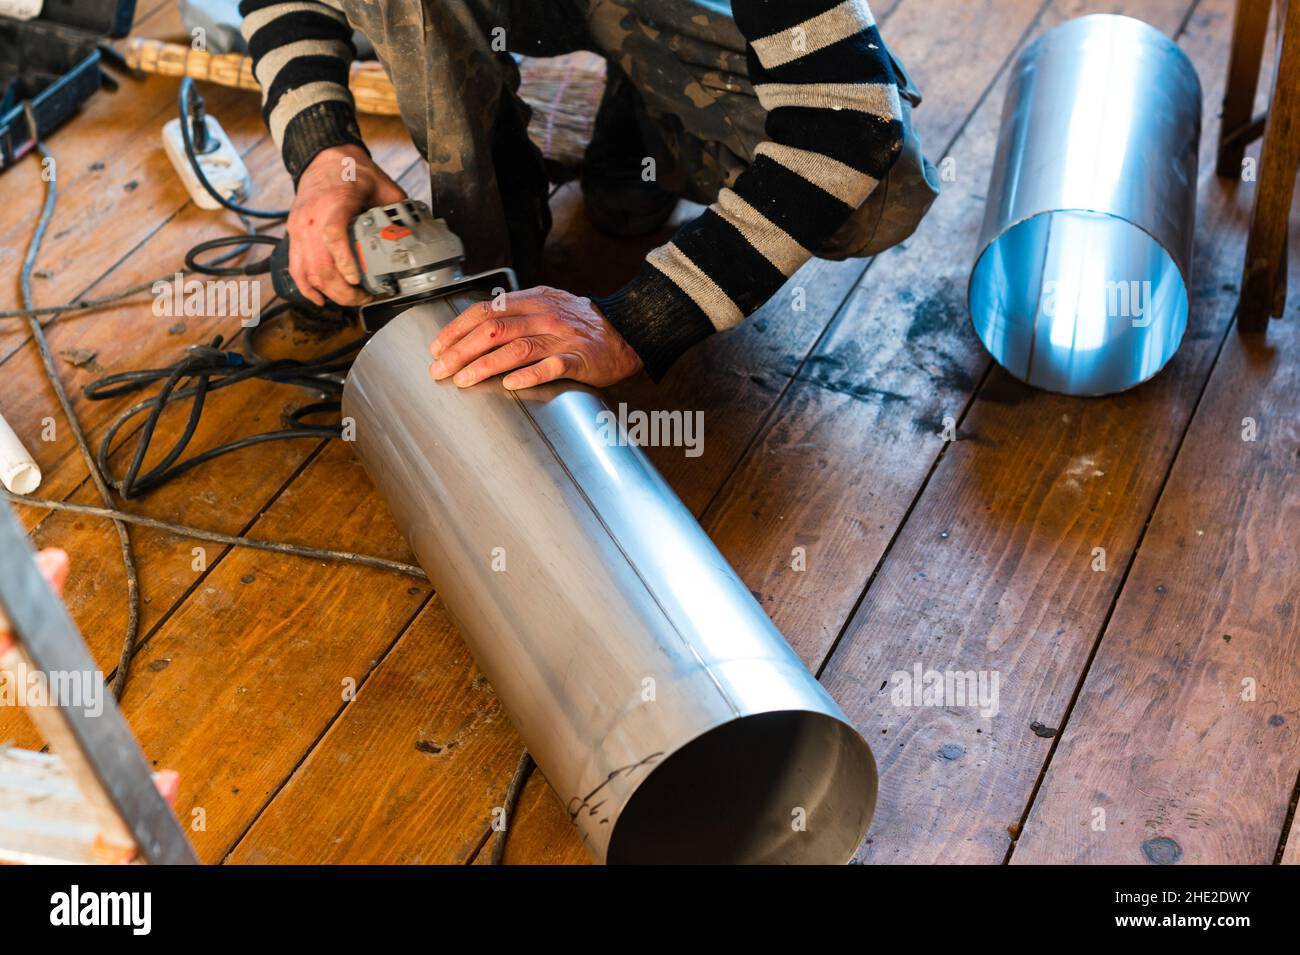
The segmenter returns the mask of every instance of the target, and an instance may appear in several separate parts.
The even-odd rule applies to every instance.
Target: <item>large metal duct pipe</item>
[[[608,409],[595,391],[568,381],[511,395],[494,379],[465,390],[430,379],[428,347],[438,331],[475,298],[458,295],[414,306],[384,326],[362,350],[347,380],[342,413],[355,423],[355,448],[507,711],[597,862],[670,862],[843,863],[850,858],[867,829],[875,803],[877,771],[868,745],[788,645],[703,530],[639,449],[610,439]]]
[[[1201,120],[1201,89],[1195,68],[1175,43],[1150,25],[1124,16],[1091,15],[1068,22],[1043,35],[1021,55],[1011,78],[968,300],[975,330],[994,358],[1017,378],[1044,389],[1076,396],[1120,392],[1152,377],[1173,356],[1182,339],[1188,318]]]

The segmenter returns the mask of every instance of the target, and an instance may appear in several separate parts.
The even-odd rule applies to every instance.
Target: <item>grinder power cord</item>
[[[319,414],[338,413],[341,377],[365,339],[359,338],[310,361],[259,358],[252,348],[253,329],[244,329],[245,353],[222,349],[223,339],[217,335],[209,345],[189,346],[186,357],[168,368],[125,372],[106,376],[86,386],[83,393],[92,400],[103,400],[139,391],[161,381],[159,393],[126,409],[109,425],[99,446],[97,462],[107,482],[126,499],[135,498],[198,466],[233,451],[266,441],[300,438],[339,438],[340,425],[311,425],[306,419]],[[245,436],[178,462],[197,429],[208,394],[252,378],[293,385],[331,397],[287,412],[284,429]],[[191,400],[188,424],[161,462],[146,471],[140,472],[161,415],[173,400]],[[122,478],[113,477],[109,458],[114,440],[123,427],[144,412],[148,414],[139,434],[131,463]],[[284,306],[276,306],[275,315],[284,314]],[[194,382],[182,388],[181,381]]]

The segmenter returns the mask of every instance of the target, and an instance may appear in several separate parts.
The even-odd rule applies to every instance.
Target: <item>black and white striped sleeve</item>
[[[866,0],[732,0],[736,23],[748,41],[748,67],[755,91],[766,113],[767,140],[758,146],[755,160],[703,215],[682,227],[669,243],[651,252],[637,278],[617,294],[595,301],[641,357],[652,377],[659,378],[682,352],[714,332],[732,327],[767,301],[864,202],[897,160],[903,141],[899,95],[893,70]]]
[[[254,61],[254,72],[263,93],[262,115],[295,183],[309,162],[323,149],[349,143],[363,145],[347,80],[355,51],[351,38],[352,31],[343,13],[322,0],[241,0],[242,31]]]

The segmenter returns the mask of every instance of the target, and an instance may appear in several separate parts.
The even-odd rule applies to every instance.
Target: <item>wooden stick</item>
[[[145,38],[133,38],[128,41],[124,57],[129,66],[142,72],[170,76],[185,76],[229,87],[260,91],[260,87],[253,73],[251,57],[236,53],[216,54],[194,49],[186,45]],[[399,112],[393,86],[382,65],[377,62],[353,62],[348,83],[359,111],[370,114],[396,116]]]
[[[1271,0],[1238,0],[1234,20],[1227,87],[1224,95],[1220,145],[1217,160],[1217,176],[1241,180],[1246,145],[1254,138],[1243,132],[1254,120],[1254,107],[1271,9]]]
[[[1295,191],[1297,165],[1300,161],[1300,0],[1287,5],[1284,24],[1280,32],[1275,81],[1260,158],[1254,208],[1252,214],[1238,312],[1238,330],[1245,332],[1265,332],[1270,317],[1282,317],[1287,293],[1287,257],[1289,218]]]

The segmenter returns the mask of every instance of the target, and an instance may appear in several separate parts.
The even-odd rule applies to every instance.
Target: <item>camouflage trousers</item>
[[[465,241],[468,268],[478,270],[512,263],[525,285],[536,282],[550,217],[547,202],[548,181],[540,152],[526,136],[530,109],[518,96],[519,72],[511,53],[543,57],[585,50],[603,54],[609,66],[609,84],[631,83],[644,143],[653,151],[659,184],[695,202],[709,203],[746,168],[764,137],[765,114],[747,78],[746,45],[731,16],[729,0],[338,0],[353,26],[370,39],[393,81],[402,117],[430,169],[433,208]],[[817,254],[837,259],[862,254],[879,214],[863,212]]]

